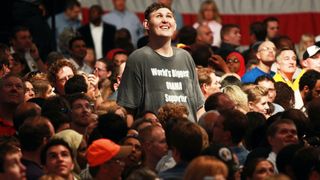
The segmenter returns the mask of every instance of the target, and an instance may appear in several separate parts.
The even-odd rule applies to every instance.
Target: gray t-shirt
[[[181,103],[186,105],[189,111],[189,119],[195,122],[196,120],[196,112],[204,105],[204,99],[202,94],[200,88],[193,60],[189,53],[185,50],[173,47],[173,56],[167,57],[162,56],[157,53],[148,46],[146,46],[133,52],[129,57],[124,71],[119,89],[117,101],[119,105],[137,110],[138,115],[147,110],[150,110],[156,112],[165,102]]]

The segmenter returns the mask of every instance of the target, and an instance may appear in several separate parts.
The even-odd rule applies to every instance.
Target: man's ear
[[[249,109],[252,110],[253,110],[254,106],[253,108],[254,104],[252,101],[249,101],[248,104]]]
[[[143,26],[145,30],[149,30],[149,22],[146,18],[143,22]]]
[[[310,89],[309,88],[307,85],[305,85],[302,90],[304,93],[308,93]]]

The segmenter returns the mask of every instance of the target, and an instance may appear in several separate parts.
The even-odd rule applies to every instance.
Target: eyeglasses
[[[240,61],[237,59],[228,59],[227,58],[226,63],[238,63]]]
[[[262,47],[257,51],[261,52],[259,51],[271,51],[275,52],[276,51],[276,47]]]

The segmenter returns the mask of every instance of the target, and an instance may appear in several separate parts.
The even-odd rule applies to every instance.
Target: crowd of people
[[[13,29],[10,44],[0,43],[0,179],[27,180],[75,180],[107,179],[150,180],[162,179],[207,180],[222,179],[241,180],[313,180],[320,179],[320,98],[320,42],[311,34],[302,35],[300,44],[295,45],[288,36],[279,34],[279,20],[271,16],[260,22],[253,22],[249,27],[251,43],[248,50],[240,52],[241,40],[240,25],[223,23],[214,0],[204,0],[200,7],[198,21],[192,26],[184,26],[181,14],[171,8],[172,0],[159,0],[146,8],[143,23],[139,21],[138,17],[127,9],[125,0],[112,0],[115,9],[105,14],[101,5],[92,5],[89,10],[89,23],[83,26],[78,18],[81,11],[81,4],[75,0],[68,0],[63,12],[42,22],[54,35],[54,41],[57,51],[46,52],[36,41],[39,37],[32,24],[21,23]],[[42,8],[36,1],[24,1],[32,5]]]

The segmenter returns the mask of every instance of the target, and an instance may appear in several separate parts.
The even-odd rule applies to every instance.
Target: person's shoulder
[[[256,74],[257,69],[256,67],[248,71],[242,76],[241,81],[244,83],[248,83],[253,82],[254,74]]]
[[[130,60],[132,59],[136,61],[145,59],[142,57],[149,56],[153,55],[153,50],[148,46],[144,46],[142,47],[138,49],[137,49],[130,54],[129,58]]]
[[[116,32],[116,26],[112,25],[112,24],[105,22],[103,22],[103,27],[109,30],[115,30]]]

